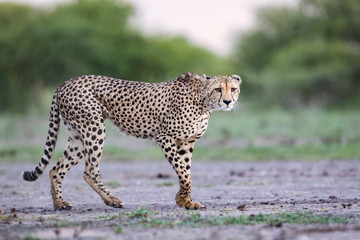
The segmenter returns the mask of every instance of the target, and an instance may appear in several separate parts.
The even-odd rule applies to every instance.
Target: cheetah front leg
[[[173,167],[177,174],[178,175],[180,188],[178,193],[176,195],[175,199],[178,206],[187,208],[188,209],[197,209],[205,207],[200,203],[194,203],[191,197],[191,176],[190,172],[191,164],[192,151],[193,143],[185,142],[177,142],[169,136],[164,135],[156,137],[156,141],[163,151],[167,159]]]
[[[195,138],[194,140],[190,139],[191,140],[177,141],[177,153],[178,153],[181,160],[184,164],[184,166],[186,173],[189,177],[189,187],[183,188],[180,187],[180,189],[176,196],[176,201],[178,205],[183,207],[184,206],[188,209],[197,209],[205,207],[200,203],[193,203],[191,197],[191,170],[192,154],[195,141]]]

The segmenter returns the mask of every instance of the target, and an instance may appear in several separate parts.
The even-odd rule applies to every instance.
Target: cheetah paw
[[[112,196],[105,200],[104,201],[106,205],[111,206],[115,208],[123,208],[125,204],[124,205],[123,201],[118,198]]]
[[[206,208],[200,203],[194,203],[190,195],[183,197],[181,197],[180,193],[177,193],[176,197],[175,198],[177,205],[181,207],[184,207],[189,210],[195,210],[203,208]]]
[[[185,208],[189,210],[197,210],[202,208],[206,208],[200,203],[196,203],[190,202],[186,204],[185,203]]]
[[[65,201],[59,201],[55,203],[54,204],[54,209],[57,210],[70,210],[72,209],[72,205],[69,202]]]

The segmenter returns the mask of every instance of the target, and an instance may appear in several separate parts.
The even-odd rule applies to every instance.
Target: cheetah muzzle
[[[60,122],[62,120],[68,136],[68,141],[63,155],[50,171],[51,193],[55,209],[66,210],[71,209],[71,204],[63,200],[61,185],[65,174],[83,158],[85,158],[85,164],[84,179],[100,196],[107,205],[120,208],[124,206],[123,202],[109,191],[100,180],[99,166],[105,139],[105,119],[109,119],[122,131],[135,137],[155,140],[178,175],[180,188],[175,198],[177,205],[189,209],[198,209],[204,206],[200,203],[194,203],[190,195],[191,191],[191,168],[192,154],[195,142],[204,134],[207,128],[209,118],[213,110],[221,110],[228,111],[234,108],[240,92],[241,79],[238,75],[226,76],[210,76],[185,73],[170,81],[159,83],[149,83],[116,79],[108,77],[91,75],[70,79],[57,88],[52,99],[49,123],[49,129],[45,145],[44,153],[38,165],[33,171],[23,172],[23,179],[27,181],[35,181],[44,171],[50,160],[54,150],[59,130]]]

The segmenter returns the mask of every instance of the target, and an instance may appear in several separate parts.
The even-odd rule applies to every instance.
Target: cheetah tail
[[[49,121],[49,129],[46,141],[44,153],[39,163],[35,168],[35,170],[31,171],[26,171],[22,173],[22,176],[24,180],[29,181],[35,181],[43,172],[46,168],[50,160],[56,145],[57,138],[60,125],[60,117],[59,110],[57,102],[57,94],[55,93],[53,97],[51,107]]]

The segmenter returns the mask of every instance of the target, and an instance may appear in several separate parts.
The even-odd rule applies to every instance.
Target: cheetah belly
[[[142,138],[146,139],[149,138],[153,138],[156,134],[159,128],[159,121],[156,115],[150,111],[143,110],[141,112],[136,108],[134,108],[129,111],[127,109],[119,110],[119,113],[115,116],[113,112],[109,114],[109,118],[112,122],[115,125],[123,132],[129,135],[134,136],[138,138]]]

